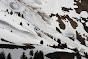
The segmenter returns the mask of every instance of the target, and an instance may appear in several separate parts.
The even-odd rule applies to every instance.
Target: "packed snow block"
[[[46,55],[48,58],[53,59],[74,59],[75,55],[75,53],[62,52],[53,52],[55,53],[50,53]]]

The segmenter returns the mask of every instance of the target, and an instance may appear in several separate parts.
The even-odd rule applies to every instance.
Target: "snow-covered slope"
[[[16,45],[25,46],[25,44],[29,45],[32,44],[35,48],[32,50],[36,52],[37,50],[39,51],[43,51],[44,55],[46,55],[50,53],[58,52],[62,52],[75,53],[73,54],[79,53],[79,57],[80,56],[83,58],[81,59],[87,58],[85,54],[86,53],[88,53],[88,12],[88,8],[85,6],[88,5],[88,1],[84,0],[77,1],[73,0],[39,0],[0,0],[0,44],[7,44]],[[23,50],[19,48],[20,49],[5,49],[4,47],[4,50],[1,48],[0,47],[0,51],[5,51],[6,57],[8,53],[11,53],[12,55],[12,59],[15,59],[15,54],[17,54],[13,52],[17,51],[19,52],[17,57],[16,59],[20,59],[21,54],[24,52],[25,52],[29,59],[32,56],[28,56],[28,52],[32,49]],[[78,55],[73,55],[76,56],[75,59],[78,58]],[[44,57],[44,59],[46,59],[49,57]],[[73,50],[76,49],[77,51]]]

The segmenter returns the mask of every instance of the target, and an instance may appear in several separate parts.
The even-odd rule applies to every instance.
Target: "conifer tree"
[[[39,55],[38,57],[38,51],[34,54],[34,58],[32,59],[38,59]]]
[[[42,51],[40,51],[39,54],[40,58],[39,56],[40,59],[44,59],[44,55]]]
[[[44,59],[44,55],[42,51],[41,50],[38,54],[38,50],[35,54],[33,59]]]
[[[0,59],[5,59],[5,56],[4,52],[1,52],[0,55]]]
[[[30,55],[33,56],[33,50],[30,50]]]
[[[7,59],[12,59],[11,56],[10,52],[7,57]]]
[[[21,59],[27,59],[27,57],[23,51],[23,56],[22,54]]]

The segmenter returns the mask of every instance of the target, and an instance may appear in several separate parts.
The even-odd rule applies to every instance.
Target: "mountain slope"
[[[73,59],[79,59],[79,57],[83,59],[87,59],[86,54],[88,57],[87,53],[88,53],[88,19],[88,15],[87,11],[88,11],[86,6],[88,2],[88,1],[84,0],[77,1],[73,0],[65,0],[67,1],[61,0],[54,0],[56,1],[50,0],[16,0],[0,0],[0,33],[0,44],[6,44],[8,47],[8,44],[13,45],[28,46],[29,48],[32,44],[33,47],[36,47],[32,50],[36,52],[37,50],[39,51],[43,51],[44,55],[44,59],[50,58],[53,59],[53,57],[45,56],[51,53],[55,55],[56,53],[53,52],[60,52],[68,54],[72,53],[73,57]],[[7,57],[8,52],[12,54],[12,59],[15,59],[15,57],[14,57],[16,53],[15,52],[14,54],[15,50],[20,52],[19,57],[18,55],[16,59],[20,59],[21,54],[22,54],[24,50],[28,58],[32,57],[27,55],[29,55],[28,52],[32,49],[29,49],[23,50],[19,48],[20,49],[6,49],[4,46],[4,51]],[[3,51],[2,47],[1,46],[0,51]],[[85,10],[82,9],[85,8]],[[80,3],[80,7],[79,5]],[[68,58],[70,58],[69,56]]]

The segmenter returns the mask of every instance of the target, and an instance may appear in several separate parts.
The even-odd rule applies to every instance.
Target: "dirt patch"
[[[65,26],[66,27],[63,21],[61,20],[65,18],[63,17],[62,19],[62,16],[61,16],[57,14],[56,13],[56,17],[58,17],[57,23],[58,21],[59,23],[59,27],[64,30],[65,30]]]

